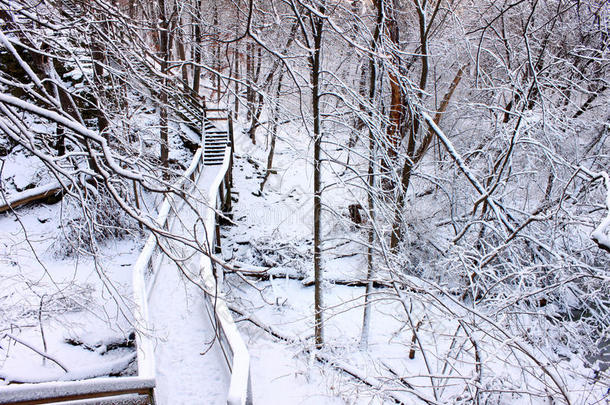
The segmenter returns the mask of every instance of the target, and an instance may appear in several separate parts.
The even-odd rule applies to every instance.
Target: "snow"
[[[0,213],[0,266],[2,273],[0,280],[0,371],[5,385],[9,380],[38,381],[79,379],[124,372],[131,373],[135,353],[129,342],[132,329],[130,315],[131,278],[130,268],[139,250],[138,241],[133,239],[110,240],[99,246],[99,256],[94,261],[90,256],[66,257],[57,252],[56,240],[64,235],[60,225],[71,213],[72,206],[64,201],[55,204],[23,206],[14,212]],[[49,176],[39,172],[40,161],[17,148],[4,161],[2,176],[3,190],[10,199],[19,198],[54,186]],[[43,361],[40,355],[17,340],[58,359],[68,369],[67,373],[50,360]],[[19,192],[21,185],[31,186],[39,182],[44,185]],[[18,340],[8,337],[7,332]]]
[[[607,212],[608,210],[606,217],[603,219],[592,233],[591,236],[593,240],[601,246],[603,246],[606,250],[610,251],[610,176],[605,172],[596,174],[604,179],[604,184],[606,188],[606,201],[605,201]]]
[[[112,281],[115,291],[108,291],[98,276],[93,261],[81,258],[78,262],[56,258],[51,250],[34,257],[26,242],[24,233],[10,215],[0,217],[0,254],[2,258],[3,276],[0,285],[2,308],[0,312],[0,331],[10,331],[20,339],[42,351],[41,325],[43,329],[48,353],[61,361],[69,369],[67,374],[49,359],[43,363],[40,356],[24,346],[10,339],[4,338],[0,344],[0,374],[3,379],[34,382],[40,381],[79,379],[121,372],[134,361],[133,349],[120,347],[112,350],[107,349],[109,342],[127,341],[131,328],[130,321],[124,316],[130,312],[116,295],[129,296],[129,265],[135,258],[134,245],[128,241],[107,246],[113,253],[113,257],[99,257],[107,275]],[[53,241],[48,237],[55,233],[58,205],[28,208],[30,214],[22,215],[25,209],[20,209],[20,216],[32,244],[41,252]],[[42,298],[43,302],[42,322],[38,322],[38,309]],[[41,224],[36,217],[50,218]],[[79,346],[69,344],[68,340],[79,342]]]
[[[33,181],[35,182],[41,170],[44,166],[42,162],[36,161],[28,160],[23,150],[17,150],[3,158],[2,177],[2,181],[4,184],[11,183],[13,184],[17,192],[27,192],[26,188],[31,187]],[[10,195],[10,199],[15,199],[14,195]],[[9,190],[5,189],[5,193]]]
[[[69,369],[68,372],[60,372],[53,370],[48,370],[42,371],[33,376],[29,373],[21,375],[8,373],[5,374],[0,371],[0,378],[8,382],[15,381],[22,383],[34,383],[58,381],[70,381],[83,380],[101,376],[117,374],[124,370],[136,357],[136,353],[130,353],[121,358],[109,361],[101,364],[89,365],[74,369]]]

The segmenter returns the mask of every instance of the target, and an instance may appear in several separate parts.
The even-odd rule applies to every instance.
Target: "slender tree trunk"
[[[102,99],[105,99],[105,85],[103,80],[105,56],[104,53],[104,45],[100,42],[96,32],[91,32],[91,55],[94,67],[93,72],[93,76],[94,82]],[[95,114],[98,122],[98,128],[102,135],[109,124],[102,110],[101,106],[97,105]]]
[[[234,79],[235,77],[234,86],[235,86],[234,91],[235,96],[234,101],[234,111],[232,111],[237,119],[239,112],[239,97],[240,87],[239,83],[240,77],[240,66],[239,62],[240,56],[239,51],[239,47],[236,43],[234,61]]]
[[[370,329],[371,309],[370,295],[373,289],[374,263],[374,238],[375,213],[374,200],[373,196],[375,184],[374,166],[375,162],[375,139],[373,129],[369,127],[369,155],[367,179],[368,184],[367,197],[369,219],[367,255],[367,282],[365,290],[363,320],[360,343],[360,349],[365,350],[368,346],[369,333]],[[377,50],[379,38],[383,23],[383,14],[384,0],[376,0],[377,14],[377,21],[373,39],[371,44],[371,48],[376,51]],[[377,66],[375,59],[371,58],[369,62],[370,79],[369,82],[369,99],[372,104],[376,98]],[[368,115],[372,115],[372,110]]]
[[[387,154],[390,160],[393,160],[397,155],[401,139],[401,124],[403,120],[403,95],[397,74],[390,71],[388,75],[390,84],[391,98],[389,116],[390,124],[387,129],[388,142],[387,147]],[[395,18],[389,19],[387,28],[389,33],[390,40],[395,47],[399,47],[399,29]],[[395,57],[395,69],[400,70],[399,58]],[[391,166],[390,162],[386,162],[388,166],[386,169]]]
[[[214,50],[213,52],[214,56],[214,60],[215,70],[219,73],[217,73],[215,78],[216,84],[217,102],[220,103],[221,97],[221,88],[222,82],[220,73],[222,68],[221,57],[221,50],[220,33],[218,27],[218,5],[216,1],[214,1],[213,10],[213,21],[215,44]]]
[[[184,35],[180,30],[176,36],[175,34],[176,42],[176,46],[179,58],[183,63],[181,67],[181,74],[182,78],[183,86],[185,93],[188,93],[190,89],[189,84],[188,70],[186,63],[186,52],[184,44]],[[182,25],[182,23],[180,20],[179,24]]]
[[[405,199],[410,183],[413,166],[413,162],[415,151],[415,145],[420,126],[420,120],[413,108],[409,108],[409,114],[410,122],[408,143],[407,146],[407,155],[403,166],[401,178],[401,186],[398,193],[390,244],[390,249],[396,249],[402,237],[402,223]],[[418,96],[422,98],[426,88],[429,68],[428,55],[428,29],[425,9],[421,6],[418,0],[414,0],[418,14],[420,37],[421,60],[422,64],[419,83]]]
[[[324,341],[323,326],[323,293],[322,289],[323,273],[321,258],[321,241],[322,237],[321,230],[321,212],[322,206],[321,199],[322,195],[321,172],[321,160],[322,138],[321,130],[320,91],[321,47],[323,32],[323,27],[324,19],[311,15],[313,29],[314,48],[310,55],[310,63],[312,71],[312,98],[313,120],[314,142],[314,268],[315,290],[314,306],[315,314],[315,338],[316,346],[319,350],[323,345]],[[324,12],[324,6],[320,12]]]
[[[169,158],[169,145],[168,122],[168,117],[167,106],[168,102],[167,85],[167,79],[164,77],[160,97],[160,139],[161,145],[160,158],[162,166],[166,169],[164,172],[164,178],[168,178]],[[165,7],[165,0],[159,0],[159,17],[160,23],[159,38],[161,57],[161,70],[163,74],[167,74],[167,70],[169,57],[169,22],[167,19]]]
[[[194,38],[192,54],[195,63],[193,71],[193,84],[192,91],[195,96],[198,96],[200,87],[201,79],[201,70],[202,54],[201,47],[203,46],[202,41],[201,22],[201,18],[202,0],[198,0],[196,3],[196,10],[195,15],[197,20],[194,25]]]
[[[247,86],[246,93],[247,115],[247,120],[250,121],[252,116],[253,108],[253,92],[252,88],[253,84],[253,58],[254,46],[251,41],[252,40],[247,40],[246,45],[246,80]],[[255,140],[252,141],[255,143]]]
[[[274,114],[274,120],[271,132],[270,148],[267,160],[267,164],[266,171],[264,178],[260,185],[261,194],[267,181],[271,173],[272,168],[275,149],[279,116],[280,104],[280,98],[281,94],[282,82],[284,71],[281,69],[278,80],[278,85],[276,91]]]

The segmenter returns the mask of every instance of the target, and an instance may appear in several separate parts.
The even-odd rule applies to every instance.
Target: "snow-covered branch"
[[[594,178],[603,178],[606,191],[606,197],[605,201],[607,213],[606,217],[602,220],[591,234],[592,240],[602,249],[610,253],[610,177],[607,172],[593,173],[581,167],[581,169]]]

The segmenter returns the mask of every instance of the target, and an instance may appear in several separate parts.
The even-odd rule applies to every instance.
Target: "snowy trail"
[[[164,257],[159,268],[155,285],[149,297],[149,311],[151,323],[156,337],[155,350],[157,386],[156,390],[157,404],[217,404],[226,403],[230,377],[219,344],[214,339],[214,330],[207,313],[205,300],[202,290],[186,278],[182,271],[188,271],[190,280],[199,280],[199,254],[182,250],[181,254],[193,256],[185,262],[182,270],[171,259]],[[191,233],[196,219],[195,212],[182,205],[171,227],[172,232],[182,234]],[[220,170],[220,166],[205,166],[196,187],[199,193],[207,195],[212,182]],[[210,343],[215,341],[210,349]]]

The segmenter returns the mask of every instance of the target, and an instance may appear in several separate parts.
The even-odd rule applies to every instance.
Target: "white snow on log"
[[[57,193],[61,191],[62,187],[58,182],[51,182],[51,183],[41,186],[36,187],[20,192],[7,196],[2,195],[2,201],[4,201],[5,206],[0,208],[0,212],[6,211],[10,208],[15,208],[20,205],[21,205],[23,201],[27,201],[39,195],[46,196]]]
[[[135,359],[137,353],[133,352],[118,359],[101,364],[89,366],[71,370],[67,372],[63,372],[58,370],[50,370],[46,373],[38,372],[34,375],[31,373],[20,375],[0,370],[0,379],[10,382],[27,383],[43,383],[55,381],[69,381],[84,380],[119,373],[126,369],[131,362]],[[0,403],[2,403],[2,393],[4,389],[0,389]]]

